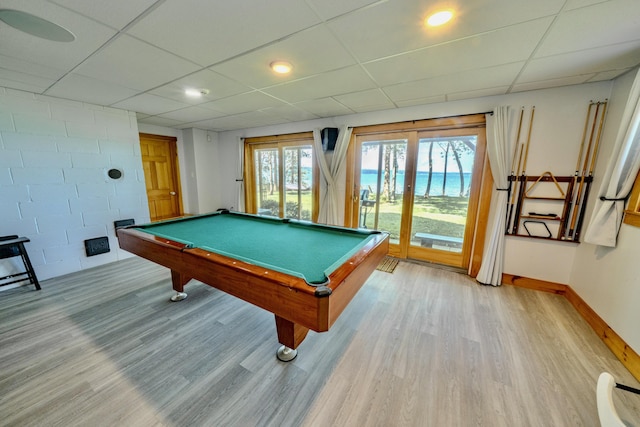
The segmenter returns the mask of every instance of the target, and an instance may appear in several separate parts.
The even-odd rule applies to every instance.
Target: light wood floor
[[[393,274],[376,271],[328,333],[310,333],[292,363],[279,362],[275,356],[277,342],[273,315],[197,282],[187,285],[188,299],[175,304],[167,300],[172,294],[168,270],[141,259],[135,258],[43,282],[40,293],[25,287],[0,293],[0,426],[529,426],[598,426],[594,385],[601,370],[611,372],[619,382],[638,387],[637,383],[563,297],[509,286],[494,288],[481,286],[463,274],[402,261]],[[623,416],[639,426],[640,397],[615,390],[617,407]]]

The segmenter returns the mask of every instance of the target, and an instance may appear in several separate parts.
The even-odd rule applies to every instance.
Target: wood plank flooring
[[[596,379],[601,371],[610,371],[618,381],[638,388],[638,384],[563,297],[510,286],[495,288],[482,286],[461,273],[401,261],[393,274],[376,271],[328,333],[310,333],[299,349],[298,358],[289,363],[279,362],[274,355],[278,346],[273,315],[198,282],[187,285],[188,299],[178,303],[168,302],[172,294],[169,270],[147,261],[135,258],[42,282],[42,292],[25,287],[0,292],[0,424],[4,426],[598,426],[595,392]],[[640,425],[640,397],[614,390],[617,409],[632,425]]]

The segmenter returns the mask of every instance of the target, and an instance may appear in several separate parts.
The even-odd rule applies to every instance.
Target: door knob
[[[176,192],[172,191],[171,190],[170,195],[175,196],[176,194]]]

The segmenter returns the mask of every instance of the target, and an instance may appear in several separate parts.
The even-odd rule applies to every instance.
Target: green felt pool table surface
[[[136,227],[141,231],[185,244],[190,248],[199,248],[274,270],[302,278],[311,285],[324,284],[331,273],[361,248],[379,232],[367,230],[356,230],[318,225],[308,222],[236,213],[214,213],[205,215],[178,219]]]

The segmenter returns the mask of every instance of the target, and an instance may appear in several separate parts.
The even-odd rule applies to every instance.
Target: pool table
[[[309,331],[323,332],[328,330],[388,252],[388,233],[321,225],[303,221],[260,216],[223,210],[215,213],[182,218],[143,225],[134,225],[117,229],[120,248],[169,268],[171,272],[173,288],[177,293],[171,299],[177,301],[186,298],[184,287],[192,278],[272,312],[275,316],[278,339],[282,345],[277,352],[279,360],[288,361],[296,357],[298,347]]]

